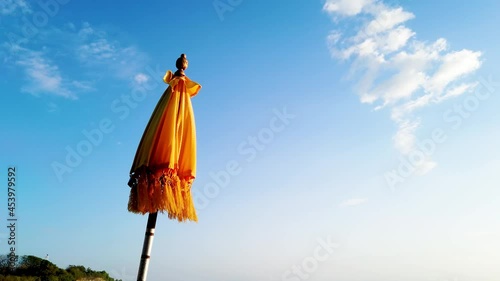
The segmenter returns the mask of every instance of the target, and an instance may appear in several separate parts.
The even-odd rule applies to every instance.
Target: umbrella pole
[[[156,224],[157,216],[157,212],[153,213],[149,213],[147,224],[145,235],[141,258],[139,267],[137,281],[146,281],[151,252],[153,241]]]

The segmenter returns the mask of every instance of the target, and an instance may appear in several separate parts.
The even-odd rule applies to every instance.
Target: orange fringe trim
[[[132,173],[129,183],[131,188],[128,206],[128,210],[133,213],[138,213],[142,214],[160,212],[167,212],[170,219],[176,219],[181,222],[188,220],[194,221],[198,220],[191,193],[192,178],[180,179],[176,170],[168,168],[162,169],[151,170],[144,166]]]

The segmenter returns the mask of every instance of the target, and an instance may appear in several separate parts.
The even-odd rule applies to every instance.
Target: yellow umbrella
[[[158,212],[167,212],[169,219],[198,221],[191,194],[191,187],[196,175],[196,132],[194,115],[191,102],[191,98],[199,92],[201,85],[189,79],[184,72],[188,66],[188,60],[183,53],[176,61],[177,72],[167,71],[163,79],[165,83],[169,85],[160,99],[147,125],[137,150],[130,174],[129,186],[131,187],[128,208],[129,212],[144,214],[149,213],[148,222],[139,272],[138,280],[146,280],[147,270]]]

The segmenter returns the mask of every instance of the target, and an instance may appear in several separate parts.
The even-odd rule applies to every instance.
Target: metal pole
[[[139,267],[137,281],[146,281],[147,277],[148,269],[153,241],[156,224],[157,217],[157,213],[149,213],[148,220],[145,235],[141,258]]]

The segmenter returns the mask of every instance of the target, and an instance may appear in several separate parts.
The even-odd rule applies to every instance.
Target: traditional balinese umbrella
[[[169,219],[176,219],[181,222],[187,220],[198,221],[191,194],[191,186],[196,176],[196,135],[194,115],[190,99],[200,91],[201,85],[189,79],[184,73],[188,66],[187,57],[183,54],[176,61],[177,72],[166,71],[163,81],[169,85],[160,99],[148,123],[138,147],[130,173],[130,179],[128,184],[131,188],[128,208],[130,212],[142,214],[149,213],[138,276],[138,280],[144,281],[146,280],[157,216],[158,212],[167,212]]]

